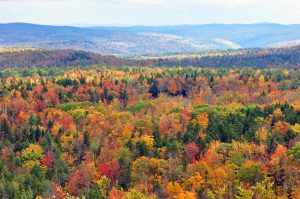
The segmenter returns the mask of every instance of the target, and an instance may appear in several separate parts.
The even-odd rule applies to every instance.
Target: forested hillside
[[[111,66],[128,66],[139,65],[143,66],[150,65],[155,65],[151,60],[135,60],[119,58],[118,57],[105,55],[105,56],[100,55],[83,51],[67,50],[55,50],[51,51],[41,50],[11,50],[5,49],[2,53],[0,50],[0,68],[17,67],[21,68],[24,67],[36,66],[37,67],[50,67],[57,66],[55,67],[78,66],[88,66],[92,65]]]
[[[219,52],[208,53],[208,56],[204,53],[199,56],[191,54],[174,56],[168,57],[164,59],[157,58],[156,66],[186,66],[219,67],[255,67],[260,68],[275,67],[296,68],[300,68],[300,46],[295,46],[293,47],[282,48],[260,49],[243,49],[235,51]]]
[[[33,66],[40,67],[49,67],[56,66],[60,67],[71,66],[87,66],[91,65],[110,66],[139,66],[143,67],[148,66],[185,67],[189,66],[200,67],[247,67],[264,68],[273,67],[296,68],[300,68],[300,46],[294,46],[294,47],[263,49],[245,49],[225,51],[203,51],[202,53],[194,54],[169,54],[156,56],[140,56],[132,58],[124,58],[113,56],[95,54],[83,51],[67,50],[58,50],[50,51],[39,49],[26,49],[19,48],[13,49],[6,48],[1,51],[0,48],[0,68],[15,67],[29,67]]]
[[[46,68],[30,67],[32,68],[0,69],[0,198],[70,198],[153,199],[158,198],[183,199],[253,199],[299,199],[300,188],[300,70],[239,68],[235,69],[217,68],[175,68],[122,67],[116,68],[98,67]]]

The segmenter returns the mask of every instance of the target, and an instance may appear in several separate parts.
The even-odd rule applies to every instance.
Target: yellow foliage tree
[[[259,80],[259,82],[264,83],[265,81],[265,79],[263,75],[260,75]]]
[[[144,142],[148,147],[152,149],[155,143],[153,136],[145,135],[144,135],[140,138],[139,139],[139,140]]]
[[[279,118],[283,116],[283,114],[281,110],[281,109],[278,108],[274,110],[273,114],[275,118]]]
[[[209,113],[205,113],[198,115],[197,119],[198,121],[198,123],[202,129],[207,129],[209,121],[208,114]]]
[[[256,136],[259,140],[261,143],[267,143],[268,135],[268,129],[265,127],[263,126],[259,128],[256,132]]]
[[[197,198],[195,193],[193,192],[185,191],[178,182],[173,182],[175,183],[169,182],[167,186],[167,190],[170,196],[170,198],[177,199],[195,199]]]
[[[291,125],[291,129],[298,137],[300,134],[300,124],[298,123],[296,124],[292,126]]]
[[[196,191],[200,189],[200,188],[203,184],[205,180],[204,179],[198,172],[196,175],[191,177],[184,181],[183,185],[187,190]]]
[[[22,151],[21,156],[20,155],[24,167],[30,170],[35,166],[37,166],[41,165],[40,160],[44,157],[43,152],[43,150],[40,145],[34,144],[30,144],[27,148]]]

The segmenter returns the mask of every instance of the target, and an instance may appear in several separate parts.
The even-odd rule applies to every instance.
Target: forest
[[[191,53],[181,54],[175,53],[171,54],[145,55],[123,57],[110,55],[103,55],[84,51],[74,50],[48,50],[33,48],[0,48],[0,68],[6,68],[15,67],[19,68],[35,66],[38,67],[55,67],[82,66],[98,65],[99,66],[114,66],[118,67],[127,66],[162,67],[187,67],[191,66],[198,67],[251,67],[263,69],[264,68],[281,67],[291,69],[300,69],[300,45],[281,48],[258,48],[231,50],[221,50],[203,51],[196,53]]]
[[[82,66],[98,65],[103,66],[132,66],[136,65],[143,66],[154,65],[154,63],[149,60],[133,60],[121,58],[110,55],[102,55],[83,51],[71,50],[54,50],[32,49],[15,48],[1,49],[0,47],[0,68],[5,68],[18,67],[18,68],[35,66],[38,67],[51,67]]]
[[[0,73],[0,198],[31,199],[35,198],[140,199],[157,199],[161,198],[184,199],[299,199],[300,193],[300,71],[296,69],[265,68],[267,69],[244,68],[146,67],[111,67],[90,66],[86,67],[53,67],[1,68]]]

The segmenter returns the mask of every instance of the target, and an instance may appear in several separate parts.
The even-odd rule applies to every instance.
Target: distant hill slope
[[[98,27],[84,28],[65,26],[49,26],[19,23],[14,23],[10,24],[0,24],[0,46],[8,47],[30,47],[41,48],[50,50],[65,49],[81,50],[103,54],[111,54],[125,56],[152,54],[175,53],[185,53],[198,52],[204,50],[212,50],[221,49],[219,50],[244,48],[282,46],[289,45],[294,42],[300,40],[300,25],[259,24],[251,24],[247,25],[239,24],[226,25],[222,24],[196,25],[160,26],[156,27],[146,26],[122,27]]]
[[[260,68],[273,67],[300,68],[300,46],[293,46],[295,47],[264,49],[245,49],[225,51],[219,51],[203,52],[200,54],[182,54],[159,57],[145,57],[133,59],[128,59],[82,51],[70,50],[40,50],[36,49],[26,50],[13,50],[0,52],[0,68],[15,67],[28,67],[32,66],[41,67],[49,67],[56,66],[60,67],[69,66],[87,66],[91,65],[112,66],[154,66],[165,67],[180,66],[185,67],[189,66],[202,67],[253,67]]]
[[[154,57],[150,58],[156,60],[156,66],[180,66],[184,67],[188,66],[207,67],[250,67],[261,68],[274,67],[289,68],[300,69],[300,46],[294,46],[292,47],[279,48],[261,49],[243,49],[232,51],[219,51],[213,52],[203,53],[199,55],[195,54],[189,55],[179,55],[165,56],[164,58]]]
[[[33,66],[40,67],[54,67],[77,66],[87,66],[91,65],[112,66],[140,65],[144,66],[148,65],[149,60],[133,60],[120,58],[113,56],[103,55],[83,51],[69,50],[37,50],[15,51],[12,50],[11,52],[0,52],[0,68],[15,67],[29,67]]]

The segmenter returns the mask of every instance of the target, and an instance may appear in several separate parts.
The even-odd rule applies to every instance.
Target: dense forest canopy
[[[0,198],[48,198],[54,196],[58,198],[97,198],[152,199],[156,198],[185,199],[203,198],[212,199],[226,198],[231,199],[286,199],[299,199],[300,192],[300,71],[295,69],[216,68],[175,67],[171,68],[133,67],[54,67],[4,68],[0,70]],[[85,54],[74,54],[84,60],[89,60],[89,56]]]

